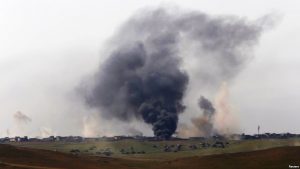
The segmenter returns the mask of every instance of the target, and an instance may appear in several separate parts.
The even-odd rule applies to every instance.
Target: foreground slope
[[[197,169],[201,168],[208,169],[231,169],[235,168],[252,169],[256,169],[260,168],[267,169],[276,169],[289,168],[289,165],[295,165],[300,166],[300,147],[281,147],[279,148],[274,148],[266,150],[262,150],[249,152],[245,152],[228,154],[223,154],[207,156],[199,157],[195,157],[185,158],[166,162],[165,161],[161,167],[157,167],[157,169],[170,168],[178,169],[180,168]]]
[[[78,154],[82,156],[105,156],[104,152],[108,151],[111,152],[110,157],[119,158],[145,159],[158,160],[168,160],[196,156],[203,156],[230,153],[247,152],[268,149],[278,147],[283,147],[300,145],[300,138],[293,138],[291,139],[266,139],[244,140],[224,140],[223,143],[227,142],[230,144],[225,144],[225,148],[217,148],[212,145],[217,141],[213,139],[209,140],[179,140],[157,141],[142,141],[129,139],[114,141],[106,141],[102,140],[98,141],[69,142],[63,141],[37,142],[9,142],[9,144],[19,147],[24,147],[36,149],[41,149],[66,153],[70,153],[73,150],[79,150]],[[176,146],[181,144],[181,148],[175,154]],[[210,147],[203,147],[203,143],[210,144]],[[166,153],[165,148],[167,146],[171,149]],[[144,153],[138,153],[140,152],[146,152]]]
[[[32,149],[26,148],[16,147],[9,145],[4,145],[0,144],[0,169],[12,168],[21,169],[27,168],[39,169],[43,168],[48,169],[92,169],[96,168],[101,169],[110,169],[114,168],[123,169],[136,169],[140,168],[151,169],[178,169],[182,168],[195,169],[211,169],[226,168],[230,169],[235,168],[251,169],[255,168],[274,169],[288,168],[291,165],[300,165],[300,147],[282,147],[256,151],[215,155],[205,156],[198,156],[159,161],[155,160],[146,160],[138,159],[136,160],[128,159],[96,157],[80,156],[78,157],[71,155],[53,151]]]
[[[0,144],[0,168],[50,168],[61,168],[84,169],[96,169],[103,168],[101,163],[110,163],[110,161],[114,161],[114,159],[108,159],[103,157],[101,158],[95,158],[79,157],[68,154],[53,151],[33,149],[19,147],[15,147],[10,145],[6,145]],[[108,164],[111,165],[104,168],[110,168],[119,167],[112,164]]]

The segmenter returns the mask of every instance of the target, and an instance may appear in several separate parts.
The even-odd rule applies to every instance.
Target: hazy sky
[[[130,0],[105,0],[101,1],[93,0],[0,0],[0,7],[0,137],[10,134],[37,136],[46,133],[65,135],[81,135],[86,129],[85,122],[89,113],[76,97],[74,90],[85,77],[95,71],[105,56],[102,55],[105,42],[109,39],[122,23],[137,11],[147,7],[174,7],[201,11],[213,15],[221,15],[226,14],[255,19],[269,13],[274,13],[279,16],[276,26],[263,34],[255,49],[253,58],[246,67],[229,86],[231,99],[240,119],[240,132],[256,133],[257,125],[261,125],[261,132],[291,132],[300,133],[300,77],[300,60],[298,52],[300,45],[300,2],[296,0],[255,0],[249,1],[243,0],[206,0],[162,1],[154,0],[150,1]],[[19,111],[30,117],[31,121],[21,125],[14,120],[14,114]],[[110,124],[101,120],[100,124],[89,124],[89,127],[104,127],[99,134],[110,132]],[[151,131],[146,129],[146,133]]]

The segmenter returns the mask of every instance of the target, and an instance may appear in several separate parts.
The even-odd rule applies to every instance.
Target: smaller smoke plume
[[[10,136],[14,136],[29,135],[29,131],[30,125],[32,121],[32,119],[27,115],[20,111],[18,111],[13,114],[14,125],[9,130],[7,134]]]
[[[100,117],[93,115],[89,115],[91,116],[87,116],[83,118],[83,126],[82,135],[85,137],[96,137],[100,135],[100,134],[104,134],[100,131],[99,123],[97,122],[99,121],[98,118]]]
[[[235,132],[238,128],[238,122],[237,118],[233,112],[233,109],[229,101],[229,91],[226,82],[223,82],[216,96],[215,101],[216,112],[214,116],[214,127],[218,132],[219,133],[224,135],[229,134]]]
[[[212,118],[215,113],[215,108],[214,108],[212,103],[207,99],[205,97],[201,96],[201,97],[199,100],[199,106],[202,110],[203,111],[203,115],[197,118],[194,118],[191,120],[193,124],[196,128],[197,132],[199,135],[207,137],[212,135],[213,133],[213,123]]]
[[[200,97],[199,102],[199,106],[203,112],[203,115],[191,119],[193,126],[181,125],[179,131],[178,130],[179,135],[183,137],[198,136],[208,137],[216,134],[225,135],[237,132],[238,126],[238,121],[233,112],[232,106],[230,105],[229,98],[229,93],[226,82],[223,82],[215,98],[214,105],[209,100],[202,96]]]
[[[41,127],[40,129],[41,137],[44,138],[51,136],[55,136],[56,135],[54,131],[53,133],[53,131],[51,128],[45,127]]]
[[[202,96],[201,96],[199,100],[199,106],[203,111],[204,116],[208,116],[209,118],[210,120],[212,116],[215,112],[215,109],[212,104],[209,100]]]
[[[128,133],[129,131],[130,135],[135,136],[143,136],[143,133],[137,129],[132,127],[131,126],[128,130]]]
[[[15,122],[16,120],[17,124],[27,124],[31,122],[32,120],[30,117],[20,111],[18,111],[13,115]]]
[[[199,116],[191,119],[193,126],[191,127],[184,124],[181,124],[178,132],[179,136],[184,137],[197,136],[208,137],[214,135],[212,134],[216,134],[213,123],[214,122],[213,118],[215,114],[216,111],[213,105],[208,99],[203,96],[201,96],[198,103],[199,106],[202,111],[202,115]]]

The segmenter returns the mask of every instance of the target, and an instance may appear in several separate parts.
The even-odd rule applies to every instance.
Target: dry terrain
[[[3,169],[43,169],[111,169],[136,169],[140,168],[147,169],[179,169],[183,168],[190,169],[202,169],[200,168],[209,169],[230,169],[235,168],[252,169],[256,168],[271,169],[277,169],[288,168],[289,165],[300,165],[300,147],[294,146],[272,148],[270,149],[247,152],[218,154],[214,155],[184,157],[160,160],[150,159],[132,159],[112,157],[89,156],[85,155],[77,156],[65,153],[47,150],[18,147],[10,145],[0,144],[0,168]]]

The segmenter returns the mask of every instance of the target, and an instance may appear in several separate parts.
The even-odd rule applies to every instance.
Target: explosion
[[[153,132],[155,136],[162,139],[169,139],[177,129],[179,114],[185,111],[185,106],[182,101],[185,96],[188,85],[190,80],[189,75],[182,63],[187,57],[181,55],[187,52],[185,48],[182,47],[183,43],[194,46],[192,54],[195,59],[196,67],[198,73],[196,78],[200,81],[199,85],[206,83],[214,85],[220,84],[220,79],[224,79],[229,80],[237,74],[249,58],[248,52],[256,43],[263,29],[261,25],[256,22],[251,22],[237,17],[229,16],[214,17],[203,13],[193,11],[181,13],[169,11],[163,9],[147,10],[137,14],[124,23],[110,42],[111,49],[106,53],[108,57],[102,64],[91,80],[83,83],[84,89],[83,95],[88,106],[95,109],[100,113],[102,117],[109,119],[114,118],[121,121],[142,120],[146,123],[152,126]],[[227,111],[225,106],[222,101],[216,102],[216,110],[206,98],[202,97],[199,104],[204,114],[201,119],[194,119],[191,121],[203,131],[203,135],[208,135],[213,132],[215,126],[218,131],[224,126],[216,125],[212,125],[212,123],[223,123]]]

